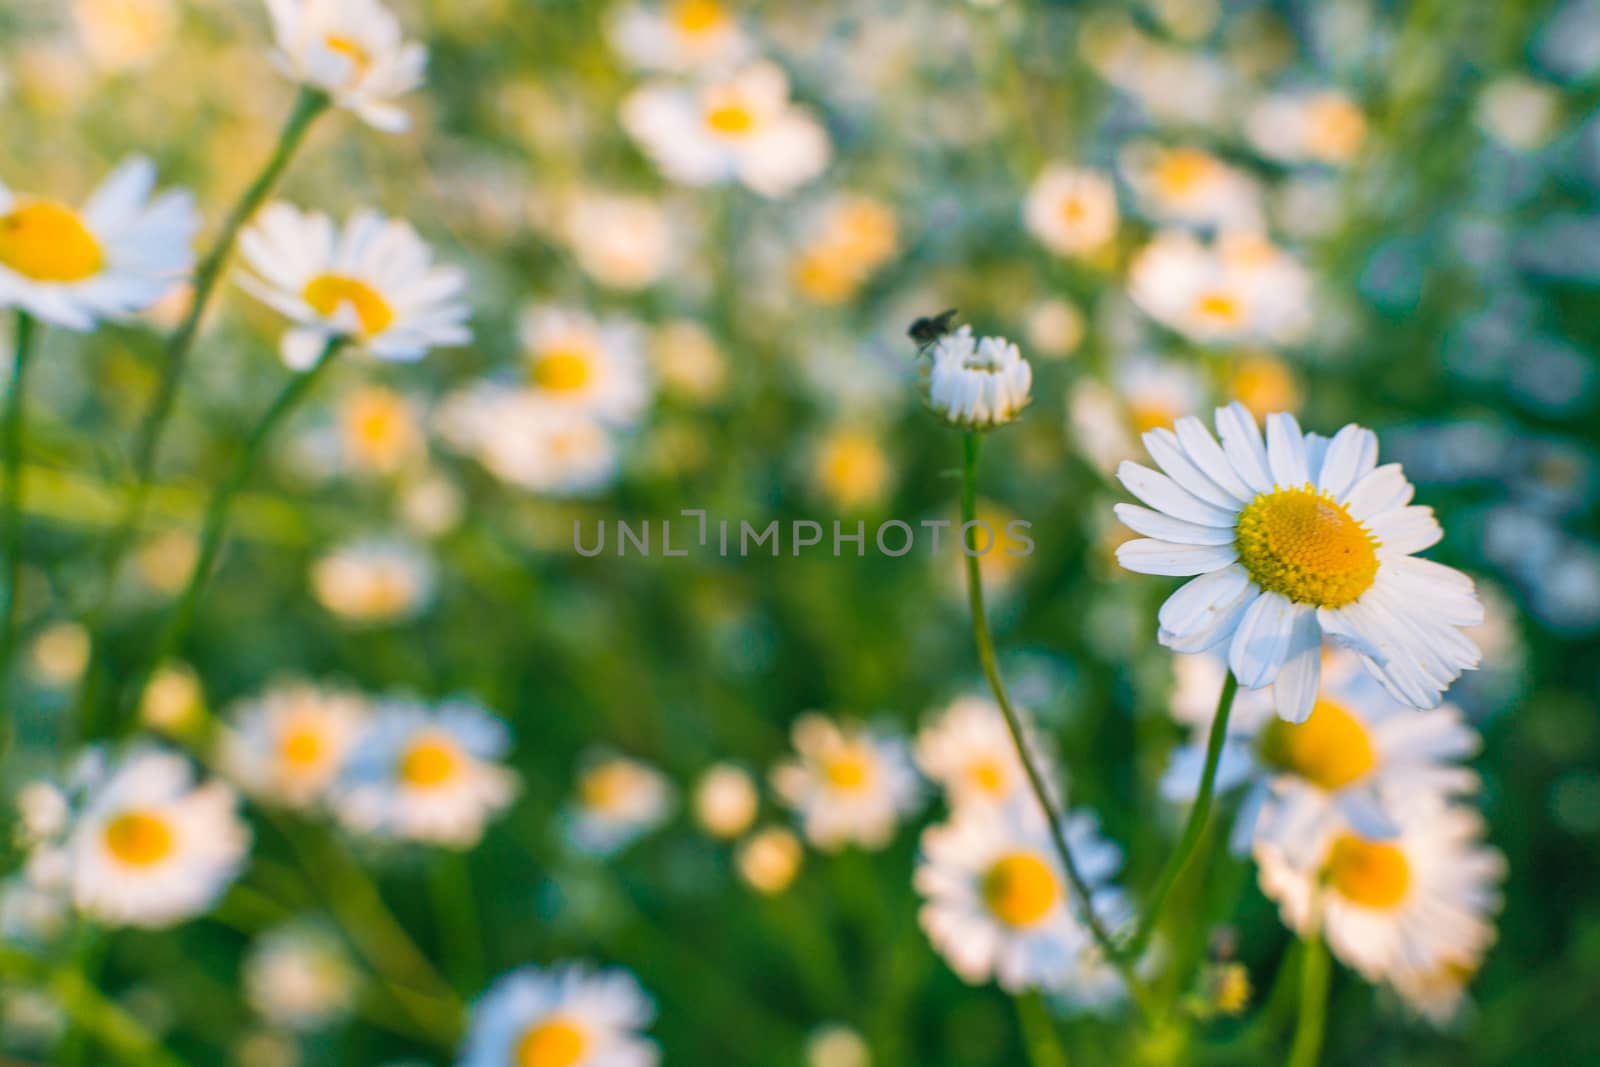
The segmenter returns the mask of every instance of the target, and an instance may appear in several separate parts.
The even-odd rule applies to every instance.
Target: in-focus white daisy
[[[163,927],[204,913],[228,887],[245,864],[251,833],[238,814],[236,794],[224,783],[213,780],[197,785],[191,765],[182,755],[143,747],[126,755],[89,794],[66,843],[71,896],[79,909],[108,924]]]
[[[648,197],[593,193],[582,194],[565,213],[564,234],[580,267],[602,285],[624,290],[639,290],[660,280],[675,260],[676,240],[671,218],[663,205]]]
[[[745,832],[753,822],[759,810],[759,794],[754,780],[746,770],[732,763],[718,763],[707,769],[697,782],[693,796],[693,808],[697,823],[709,834],[717,838],[732,839]]]
[[[565,814],[566,827],[573,844],[583,852],[598,855],[612,854],[663,824],[673,811],[677,795],[670,781],[658,770],[639,761],[618,755],[599,755],[588,759],[579,775],[575,801]]]
[[[1447,795],[1471,792],[1480,784],[1476,773],[1459,763],[1477,752],[1480,738],[1451,705],[1420,711],[1394,700],[1360,664],[1354,653],[1335,649],[1324,659],[1321,689],[1309,719],[1299,724],[1278,719],[1267,690],[1244,690],[1235,699],[1217,772],[1216,790],[1245,789],[1231,837],[1235,850],[1243,853],[1258,836],[1257,816],[1269,797],[1294,797],[1305,806],[1304,820],[1320,807],[1324,819],[1338,819],[1371,839],[1391,838],[1399,828],[1385,801],[1399,784]],[[1179,657],[1180,690],[1173,702],[1174,714],[1193,728],[1192,741],[1176,750],[1162,783],[1162,793],[1172,802],[1191,802],[1199,785],[1215,705],[1227,668],[1217,656],[1201,655]]]
[[[337,788],[336,807],[340,818],[353,830],[455,848],[468,848],[480,839],[488,821],[511,803],[520,787],[515,773],[500,764],[510,748],[510,734],[502,721],[474,703],[448,700],[435,708],[413,701],[391,700],[380,703],[371,726],[351,751]]]
[[[1192,147],[1165,147],[1148,143],[1137,143],[1124,150],[1119,161],[1123,172],[1136,194],[1142,211],[1154,220],[1228,230],[1257,230],[1263,224],[1262,195],[1258,183],[1250,176],[1208,152]]]
[[[1478,812],[1414,790],[1394,806],[1401,828],[1397,838],[1373,842],[1345,826],[1320,820],[1296,801],[1269,806],[1262,818],[1283,825],[1270,840],[1299,842],[1292,850],[1263,844],[1255,849],[1261,887],[1278,904],[1284,922],[1303,937],[1315,935],[1318,926],[1335,955],[1370,981],[1393,983],[1400,991],[1420,987],[1452,968],[1464,978],[1474,972],[1496,937],[1492,917],[1499,910],[1506,863],[1502,854],[1484,843],[1484,823]]]
[[[262,800],[294,808],[305,808],[324,800],[341,770],[347,753],[363,729],[368,709],[365,699],[353,693],[294,680],[274,686],[236,706],[220,742],[220,762],[228,776],[246,792]]]
[[[1157,321],[1200,345],[1251,342],[1290,344],[1303,338],[1309,326],[1311,277],[1294,258],[1256,235],[1232,234],[1222,236],[1209,248],[1187,232],[1164,232],[1138,252],[1130,266],[1129,291],[1137,306]]]
[[[529,390],[483,381],[451,395],[439,410],[438,431],[455,449],[470,455],[500,480],[534,492],[565,496],[591,495],[613,484],[619,471],[619,454],[614,434],[592,417],[570,405],[553,403]]]
[[[1159,610],[1160,641],[1179,652],[1199,652],[1227,643],[1229,667],[1246,689],[1274,685],[1275,708],[1289,722],[1303,722],[1311,713],[1320,686],[1323,636],[1352,650],[1396,698],[1414,707],[1433,708],[1460,671],[1476,666],[1480,653],[1460,629],[1482,622],[1482,609],[1467,575],[1414,555],[1443,537],[1430,507],[1409,506],[1414,491],[1397,463],[1377,467],[1378,441],[1373,432],[1349,423],[1331,439],[1302,432],[1292,414],[1269,415],[1266,441],[1250,413],[1236,402],[1215,412],[1220,445],[1194,416],[1179,420],[1174,430],[1151,430],[1143,440],[1163,473],[1127,461],[1117,476],[1148,508],[1119,503],[1118,518],[1143,537],[1120,545],[1116,555],[1124,567],[1139,573],[1199,576],[1174,593]]]
[[[558,307],[540,307],[524,311],[519,328],[532,390],[536,396],[553,404],[568,406],[612,426],[627,427],[637,422],[649,399],[650,389],[642,329],[632,322],[614,318],[602,321],[582,310]]]
[[[319,1029],[343,1018],[352,1009],[357,991],[357,974],[336,935],[312,923],[296,922],[266,932],[253,943],[243,966],[244,994],[255,1011],[273,1025],[304,1031]]]
[[[1032,797],[1026,774],[998,706],[987,697],[965,696],[953,701],[916,734],[914,753],[918,767],[927,777],[944,788],[950,808],[955,809],[974,804],[1001,804],[1021,796]],[[1030,755],[1054,793],[1056,772],[1035,735],[1029,735]]]
[[[609,36],[614,47],[634,66],[644,70],[680,73],[719,67],[741,60],[749,54],[750,44],[729,8],[716,0],[669,0],[659,5],[630,4],[619,10],[609,24]]]
[[[1079,972],[1084,953],[1094,946],[1093,937],[1077,917],[1069,883],[1055,853],[1048,827],[1036,804],[1021,803],[972,806],[956,809],[950,821],[924,830],[913,886],[924,899],[918,919],[933,944],[960,977],[973,984],[994,980],[1008,992],[1065,990]],[[1095,914],[1113,929],[1128,917],[1128,906],[1121,892],[1107,883],[1122,863],[1119,849],[1099,836],[1092,816],[1074,813],[1062,823],[1067,843],[1092,893]]]
[[[1154,428],[1170,428],[1180,417],[1198,412],[1207,403],[1209,392],[1204,378],[1191,363],[1145,356],[1119,361],[1112,371],[1109,386],[1087,375],[1074,383],[1067,398],[1068,426],[1077,449],[1101,470],[1110,473],[1123,461],[1138,456],[1138,437]]]
[[[822,173],[832,153],[826,131],[810,111],[790,102],[788,80],[780,67],[761,61],[696,90],[671,83],[654,83],[638,89],[623,102],[622,123],[667,177],[690,186],[707,186],[737,181],[765,197],[782,197]]]
[[[1031,401],[1032,370],[1016,345],[1000,337],[974,338],[969,325],[940,339],[931,352],[932,362],[928,372],[928,401],[933,410],[953,424],[972,429],[989,429],[1011,422]]]
[[[183,280],[194,264],[192,244],[201,224],[189,192],[171,190],[152,199],[156,178],[154,164],[141,156],[124,161],[77,210],[53,199],[17,195],[0,181],[0,307],[15,307],[51,324],[77,331],[89,331],[101,320],[120,319],[153,306]]]
[[[339,107],[350,111],[373,128],[391,133],[407,130],[411,119],[394,101],[422,84],[428,53],[423,46],[405,41],[397,18],[378,0],[267,0],[278,47],[273,60],[294,80],[327,93]]]
[[[1097,171],[1057,164],[1047,167],[1031,186],[1024,204],[1024,221],[1032,235],[1053,252],[1062,256],[1082,255],[1100,249],[1116,235],[1118,216],[1115,188],[1107,176]]]
[[[1268,96],[1253,107],[1246,120],[1246,131],[1253,145],[1265,156],[1284,162],[1317,162],[1334,165],[1348,163],[1360,150],[1366,140],[1367,120],[1360,108],[1345,94],[1334,89],[1307,93],[1285,93]]]
[[[549,968],[524,968],[499,977],[474,1005],[470,1027],[457,1067],[653,1067],[659,1060],[659,1050],[642,1032],[654,1018],[655,1005],[629,972],[619,969],[597,971],[584,964],[565,963]]]
[[[432,560],[409,542],[388,536],[364,537],[337,547],[313,563],[310,580],[318,602],[331,613],[351,623],[378,624],[411,618],[423,611],[431,601],[436,576]]]
[[[289,318],[295,325],[282,340],[284,362],[297,371],[310,368],[332,337],[341,337],[381,360],[411,362],[422,358],[431,348],[470,342],[469,308],[461,298],[467,279],[460,269],[434,264],[432,251],[408,223],[365,211],[356,214],[340,229],[328,216],[279,202],[267,206],[240,238],[241,253],[253,274],[241,274],[240,284],[253,295]]]
[[[812,712],[797,718],[790,735],[797,755],[775,766],[772,776],[773,787],[781,799],[799,815],[804,836],[815,846],[830,851],[852,843],[872,850],[887,845],[901,819],[915,811],[922,803],[922,790],[904,738],[872,730],[858,723],[836,721]]]

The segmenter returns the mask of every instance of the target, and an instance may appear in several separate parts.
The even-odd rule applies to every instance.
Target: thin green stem
[[[165,345],[158,382],[137,429],[133,449],[132,480],[119,522],[107,539],[101,561],[102,586],[88,620],[92,641],[90,662],[79,691],[76,711],[85,733],[94,736],[103,725],[97,718],[106,681],[105,629],[118,574],[140,528],[148,498],[161,441],[172,412],[187,361],[202,322],[242,228],[254,216],[279,181],[316,118],[329,106],[329,98],[319,90],[304,88],[280,133],[274,152],[226,217],[213,245],[195,271],[191,301],[186,314]]]
[[[1012,704],[1000,673],[984,602],[981,572],[974,531],[969,528],[976,520],[977,478],[980,437],[970,430],[963,437],[964,455],[961,506],[969,607],[980,664],[1005,721],[1030,787],[1043,810],[1054,847],[1080,907],[1081,919],[1107,960],[1117,969],[1135,1002],[1148,1014],[1152,1011],[1147,991],[1093,909],[1092,891],[1072,855],[1064,834],[1064,816],[1057,810],[1030,748],[1019,713]]]
[[[429,861],[428,886],[447,976],[458,990],[475,991],[482,982],[484,965],[479,911],[474,893],[466,854],[447,850],[442,850]]]
[[[1133,955],[1141,955],[1157,927],[1162,910],[1174,887],[1192,858],[1203,833],[1213,805],[1217,772],[1233,703],[1238,687],[1237,679],[1229,672],[1225,679],[1210,730],[1200,785],[1178,844],[1165,865],[1150,898],[1130,948]]]
[[[1300,977],[1299,1014],[1296,1029],[1286,1067],[1315,1067],[1320,1057],[1325,1028],[1328,995],[1331,978],[1331,965],[1328,950],[1319,930],[1307,941],[1302,958]]]
[[[15,646],[19,612],[23,549],[22,518],[23,490],[21,464],[25,416],[25,385],[35,334],[35,321],[26,311],[17,310],[14,351],[4,409],[3,499],[0,503],[4,533],[4,584],[0,610],[0,687],[8,677]],[[0,749],[5,745],[9,732],[7,722],[0,720]],[[0,698],[0,703],[9,708],[10,701]]]
[[[1068,1059],[1055,1024],[1048,1011],[1041,996],[1035,991],[1014,998],[1024,1044],[1033,1067],[1067,1067]]]

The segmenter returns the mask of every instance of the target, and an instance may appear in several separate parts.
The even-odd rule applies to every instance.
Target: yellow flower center
[[[371,66],[371,54],[353,39],[338,35],[329,35],[324,38],[325,47],[347,58],[358,75],[366,70]]]
[[[517,1043],[512,1062],[508,1067],[572,1067],[582,1059],[586,1046],[584,1033],[577,1025],[560,1018],[552,1018],[530,1028]]]
[[[304,300],[321,316],[330,318],[337,314],[342,306],[350,306],[356,314],[363,335],[371,337],[381,333],[391,325],[395,317],[394,309],[371,287],[359,279],[332,273],[317,276],[308,283],[302,295]]]
[[[883,490],[889,475],[888,462],[875,439],[863,433],[842,432],[827,443],[821,458],[821,482],[830,493],[847,504],[859,503],[875,497]]]
[[[1130,404],[1129,411],[1135,433],[1141,435],[1153,429],[1162,428],[1170,428],[1181,414],[1165,403],[1149,400],[1142,401],[1136,400]]]
[[[1025,927],[1037,923],[1052,909],[1061,895],[1060,883],[1050,866],[1038,856],[1030,853],[1012,853],[1002,857],[991,866],[982,881],[982,895],[991,912],[1004,923],[1014,927]]]
[[[1179,198],[1191,193],[1215,173],[1217,164],[1214,158],[1203,152],[1191,149],[1178,149],[1164,154],[1154,168],[1154,181],[1161,193],[1168,197]]]
[[[711,129],[723,135],[735,136],[749,133],[756,125],[756,117],[749,108],[738,102],[733,101],[712,106],[706,113],[705,121]]]
[[[858,746],[851,746],[835,753],[824,759],[821,769],[826,780],[834,789],[849,792],[859,791],[867,785],[871,777],[872,763],[869,755]]]
[[[302,769],[315,765],[321,761],[325,748],[322,736],[314,727],[301,726],[286,733],[280,740],[280,754],[283,761],[291,766]]]
[[[1310,108],[1307,141],[1314,155],[1326,160],[1339,161],[1348,159],[1359,150],[1366,137],[1367,123],[1361,111],[1346,99],[1328,98],[1319,101]]]
[[[461,770],[462,758],[456,746],[448,740],[434,737],[422,739],[411,745],[403,754],[399,762],[399,776],[404,783],[414,788],[425,789],[437,788],[457,777]]]
[[[1343,834],[1335,840],[1330,851],[1326,871],[1329,885],[1351,903],[1370,909],[1391,909],[1405,897],[1410,882],[1410,866],[1404,852],[1395,845],[1372,842],[1351,834]]]
[[[1297,775],[1327,790],[1336,790],[1363,778],[1376,766],[1377,759],[1368,731],[1362,722],[1343,706],[1326,699],[1318,699],[1310,716],[1304,723],[1292,724],[1275,718],[1263,732],[1259,740],[1261,758],[1272,766]]]
[[[681,33],[691,36],[703,35],[719,29],[727,22],[727,15],[721,5],[711,0],[681,0],[671,8],[671,21]]]
[[[105,846],[118,860],[129,866],[148,867],[159,863],[171,853],[175,843],[172,828],[162,816],[149,812],[129,811],[115,817],[106,824],[103,831]]]
[[[1060,214],[1063,221],[1069,225],[1076,225],[1081,223],[1088,217],[1088,210],[1081,197],[1073,194],[1064,198],[1060,205]]]
[[[974,761],[967,770],[971,782],[984,792],[997,796],[1004,791],[1006,775],[998,759],[992,758],[985,758]]]
[[[541,388],[557,392],[574,392],[580,390],[591,380],[591,356],[585,349],[574,346],[551,349],[538,358],[533,369],[533,381]]]
[[[72,283],[94,276],[104,266],[104,254],[99,242],[74,211],[54,201],[40,200],[16,207],[0,218],[0,262],[17,273],[36,282]]]
[[[1236,547],[1240,561],[1254,581],[1265,590],[1279,593],[1294,602],[1332,608],[1354,602],[1374,583],[1379,567],[1376,551],[1379,544],[1361,523],[1352,518],[1343,505],[1308,486],[1278,489],[1257,496],[1239,515],[1236,528]]]
[[[1244,318],[1242,302],[1232,293],[1220,290],[1212,290],[1200,294],[1195,301],[1194,310],[1199,317],[1223,326],[1231,327],[1239,325]]]
[[[579,790],[585,806],[600,812],[612,811],[621,807],[642,779],[634,767],[624,762],[617,761],[600,764],[588,770],[581,779]]]

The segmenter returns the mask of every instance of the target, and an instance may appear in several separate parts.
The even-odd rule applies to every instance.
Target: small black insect
[[[952,330],[957,309],[950,308],[934,316],[917,318],[908,329],[908,336],[917,343],[919,356],[924,353]]]

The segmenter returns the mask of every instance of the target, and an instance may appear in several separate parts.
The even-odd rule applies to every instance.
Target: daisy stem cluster
[[[77,711],[86,736],[95,736],[107,726],[97,718],[106,677],[106,620],[119,571],[138,533],[150,492],[161,441],[173,410],[182,375],[205,314],[242,228],[255,214],[278,183],[316,118],[330,106],[330,98],[321,90],[302,88],[268,161],[228,214],[212,247],[195,272],[189,308],[164,348],[159,380],[139,425],[133,448],[132,480],[120,519],[107,540],[101,567],[102,585],[96,607],[90,618],[91,658],[80,689]]]
[[[1143,952],[1156,928],[1167,899],[1194,855],[1204,831],[1214,802],[1216,777],[1227,732],[1228,722],[1238,688],[1237,679],[1230,671],[1225,678],[1210,729],[1200,785],[1177,847],[1168,859],[1157,881],[1130,946],[1130,953],[1136,957]]]
[[[1011,702],[999,670],[985,607],[981,572],[975,544],[968,544],[973,550],[965,553],[969,607],[981,667],[1003,716],[1028,782],[1044,813],[1053,844],[1080,907],[1083,922],[1107,960],[1117,969],[1133,998],[1147,1014],[1152,1011],[1146,989],[1134,973],[1128,958],[1114,941],[1093,909],[1092,893],[1064,838],[1062,814],[1056,810],[1027,742],[1020,716]],[[976,515],[978,457],[981,438],[978,432],[968,431],[963,436],[963,473],[961,507],[963,524],[970,542],[974,536]]]
[[[25,381],[35,334],[34,319],[23,310],[16,314],[15,341],[4,412],[4,470],[3,507],[4,541],[4,585],[3,600],[0,604],[0,687],[8,676],[15,644],[22,566],[22,514],[21,454],[25,415],[24,402]],[[0,751],[4,748],[9,726],[0,720]]]

